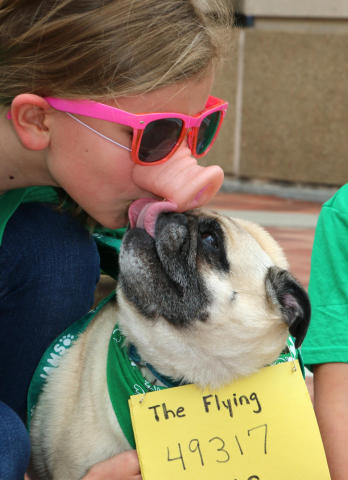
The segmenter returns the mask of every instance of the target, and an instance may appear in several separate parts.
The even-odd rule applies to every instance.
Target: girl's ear
[[[30,150],[43,150],[48,146],[50,138],[49,124],[47,114],[50,108],[51,108],[44,98],[33,94],[20,94],[13,99],[10,112],[10,117],[19,139],[23,146]]]

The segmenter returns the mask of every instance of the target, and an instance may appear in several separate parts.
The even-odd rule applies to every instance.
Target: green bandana
[[[128,404],[128,399],[133,395],[140,394],[167,388],[168,387],[152,385],[142,374],[136,363],[129,358],[128,349],[124,345],[126,340],[117,324],[114,329],[110,340],[107,361],[107,381],[110,399],[116,416],[124,434],[132,448],[135,448],[135,443]]]
[[[117,419],[124,434],[132,448],[135,448],[135,443],[128,404],[130,396],[164,389],[168,387],[154,385],[144,377],[136,363],[130,358],[124,337],[118,325],[115,325],[109,344],[106,369],[107,381],[110,400]],[[27,426],[30,427],[30,420],[47,377],[52,369],[58,367],[60,357],[71,347],[78,337],[87,327],[94,317],[107,302],[112,301],[116,295],[112,293],[100,302],[97,307],[62,333],[49,347],[42,358],[35,372],[29,388],[28,397],[28,411]],[[296,350],[293,338],[288,337],[288,353],[282,353],[273,365],[298,359],[304,375],[303,364],[299,350]]]

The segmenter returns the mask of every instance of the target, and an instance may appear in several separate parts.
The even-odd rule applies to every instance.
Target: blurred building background
[[[238,25],[234,32],[228,56],[216,80],[214,94],[228,100],[230,104],[228,113],[220,135],[213,150],[207,157],[206,163],[219,163],[224,169],[227,181],[257,183],[267,183],[335,189],[348,181],[348,0],[329,1],[325,0],[231,0],[237,13],[236,20]]]

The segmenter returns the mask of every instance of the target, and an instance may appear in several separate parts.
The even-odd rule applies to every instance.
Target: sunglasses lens
[[[200,155],[204,153],[211,144],[214,139],[217,130],[220,123],[221,116],[221,112],[217,111],[205,117],[202,122],[198,131],[197,140],[196,152]]]
[[[183,128],[183,123],[182,119],[172,118],[167,119],[162,119],[151,122],[147,125],[143,132],[139,149],[138,156],[142,162],[151,163],[159,161],[166,157],[175,148]]]

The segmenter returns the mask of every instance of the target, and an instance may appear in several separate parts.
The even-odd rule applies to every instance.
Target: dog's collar
[[[154,376],[157,379],[164,385],[169,388],[176,387],[185,384],[181,381],[176,381],[169,377],[165,376],[160,373],[150,364],[142,360],[135,346],[130,344],[128,348],[129,358],[140,367],[146,367]]]

